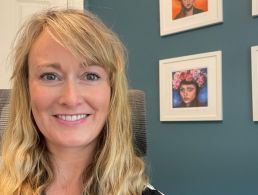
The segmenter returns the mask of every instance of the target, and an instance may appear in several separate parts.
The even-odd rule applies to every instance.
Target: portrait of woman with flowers
[[[208,106],[207,87],[207,78],[208,74],[207,72],[207,68],[203,68],[199,69],[192,69],[181,71],[172,72],[172,108],[193,107],[206,107]]]

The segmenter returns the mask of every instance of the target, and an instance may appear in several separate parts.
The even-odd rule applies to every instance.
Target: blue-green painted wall
[[[223,23],[163,37],[159,36],[159,0],[89,0],[86,6],[104,20],[112,29],[118,33],[128,49],[129,56],[128,65],[128,76],[131,87],[141,89],[146,92],[148,116],[148,155],[147,159],[151,166],[152,184],[168,195],[253,195],[258,194],[258,125],[252,121],[251,84],[251,59],[250,47],[258,44],[258,17],[251,17],[251,0],[224,0],[223,5],[224,22]],[[212,51],[222,50],[223,106],[223,122],[159,122],[159,59],[169,58]]]

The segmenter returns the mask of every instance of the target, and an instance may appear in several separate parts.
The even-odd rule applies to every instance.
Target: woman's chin
[[[185,103],[183,104],[190,105],[192,101],[186,100],[188,101],[182,101]]]

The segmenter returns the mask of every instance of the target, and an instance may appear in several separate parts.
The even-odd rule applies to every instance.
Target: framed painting
[[[160,121],[209,121],[213,120],[215,121],[222,120],[222,92],[221,85],[222,87],[221,64],[221,51],[213,51],[215,52],[210,52],[166,59],[160,60],[159,65],[160,98]]]
[[[255,46],[251,47],[251,61],[252,79],[252,105],[253,117],[253,121],[258,121],[258,87],[258,46]]]
[[[160,35],[162,36],[188,30],[218,23],[223,22],[222,0],[159,0],[160,8]]]
[[[258,0],[252,0],[252,16],[257,16],[258,14]]]

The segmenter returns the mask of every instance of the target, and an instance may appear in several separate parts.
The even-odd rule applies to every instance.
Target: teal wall
[[[224,0],[223,5],[224,21],[223,23],[163,37],[159,36],[159,0],[90,0],[84,4],[104,20],[112,29],[118,33],[128,49],[129,56],[128,65],[128,75],[131,88],[143,89],[146,93],[148,116],[148,130],[147,134],[148,142],[148,153],[147,160],[151,166],[152,184],[168,195],[253,195],[258,194],[258,125],[252,121],[251,84],[251,59],[250,47],[258,44],[258,17],[251,17],[251,0]],[[212,51],[222,50],[223,106],[223,122],[159,122],[159,60],[163,59]]]

